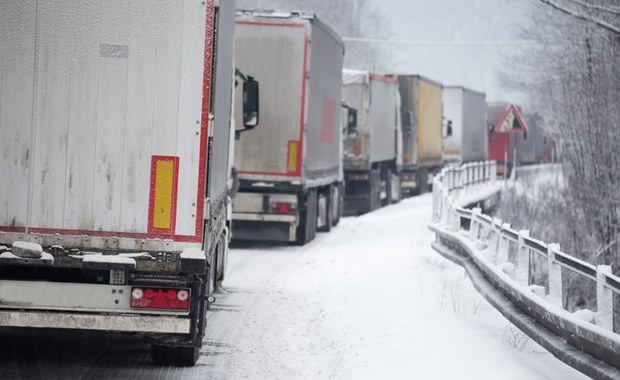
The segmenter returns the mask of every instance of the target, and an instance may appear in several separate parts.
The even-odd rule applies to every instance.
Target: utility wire
[[[352,37],[342,37],[343,40],[349,42],[369,43],[380,44],[402,45],[423,46],[494,46],[517,45],[527,45],[539,43],[539,41],[533,40],[518,40],[514,39],[510,40],[461,40],[463,41],[455,40],[425,40],[405,40],[383,39],[370,38]]]

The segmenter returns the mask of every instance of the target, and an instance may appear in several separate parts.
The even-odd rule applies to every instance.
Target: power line
[[[539,41],[533,40],[518,40],[514,39],[508,40],[471,40],[467,41],[449,40],[405,40],[383,39],[370,38],[350,37],[342,37],[343,40],[349,42],[383,44],[403,45],[422,46],[494,46],[517,45],[529,45],[539,43]]]

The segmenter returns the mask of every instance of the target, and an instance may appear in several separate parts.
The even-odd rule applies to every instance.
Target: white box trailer
[[[228,153],[231,134],[230,118],[234,2],[175,0],[148,1],[120,0],[97,2],[73,0],[4,1],[0,15],[0,294],[0,326],[106,330],[138,332],[153,338],[152,355],[155,362],[193,365],[197,360],[205,331],[205,314],[215,281],[223,275],[215,271],[227,251],[226,225]]]
[[[344,164],[345,192],[344,213],[350,215],[368,212],[400,199],[400,174],[402,163],[402,150],[399,108],[400,102],[397,82],[394,78],[357,70],[345,69],[342,75],[342,103],[357,111],[357,127],[344,138]]]
[[[485,93],[479,92],[460,86],[446,86],[443,93],[444,115],[446,121],[451,127],[451,135],[446,137],[444,141],[444,158],[446,162],[461,163],[488,160],[487,125],[487,109]]]
[[[313,239],[318,228],[328,230],[339,221],[342,186],[339,176],[341,168],[340,96],[341,86],[340,76],[344,52],[344,44],[337,34],[314,15],[287,12],[237,11],[235,45],[235,64],[240,70],[253,76],[261,83],[260,104],[261,110],[260,127],[244,133],[235,148],[235,165],[238,171],[240,184],[233,206],[233,240],[262,240],[304,243]],[[241,118],[238,106],[234,116],[238,123]]]

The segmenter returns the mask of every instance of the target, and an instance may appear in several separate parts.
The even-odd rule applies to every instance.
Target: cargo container
[[[403,159],[402,176],[402,194],[408,196],[426,192],[432,184],[434,175],[440,171],[443,163],[443,141],[442,96],[443,86],[439,83],[419,75],[398,75],[397,77],[401,102],[400,112],[402,123],[402,155]]]
[[[235,165],[238,171],[240,187],[233,204],[233,240],[296,242],[302,244],[314,239],[317,230],[330,230],[338,221],[343,186],[339,178],[342,162],[340,119],[341,74],[344,51],[344,44],[338,35],[313,14],[241,10],[237,12],[235,42],[235,65],[244,72],[251,73],[261,84],[260,102],[261,112],[260,128],[246,132],[235,148]],[[235,118],[240,121],[240,110],[236,109]]]
[[[345,194],[344,212],[348,215],[361,214],[400,200],[400,175],[402,163],[402,151],[400,122],[398,85],[395,78],[356,70],[344,69],[342,77],[343,84],[342,99],[346,106],[357,110],[357,127],[344,135],[344,162]]]
[[[446,86],[443,90],[444,123],[447,131],[444,141],[444,162],[457,164],[478,161],[484,161],[488,159],[486,101],[484,93],[457,86]]]
[[[158,363],[193,365],[198,358],[206,326],[206,313],[216,281],[221,278],[227,250],[228,158],[231,138],[230,107],[233,78],[232,49],[234,26],[234,2],[164,0],[155,2],[129,0],[100,2],[39,0],[4,2],[0,14],[0,147],[3,153],[0,174],[0,326],[140,332],[150,338],[152,358]]]

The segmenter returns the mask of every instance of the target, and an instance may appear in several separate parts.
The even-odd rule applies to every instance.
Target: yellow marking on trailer
[[[156,165],[155,193],[154,200],[153,227],[159,229],[170,229],[172,221],[172,210],[174,182],[174,162],[166,160],[159,160]]]
[[[288,148],[288,172],[296,172],[298,167],[298,159],[299,145],[299,141],[289,141]]]

